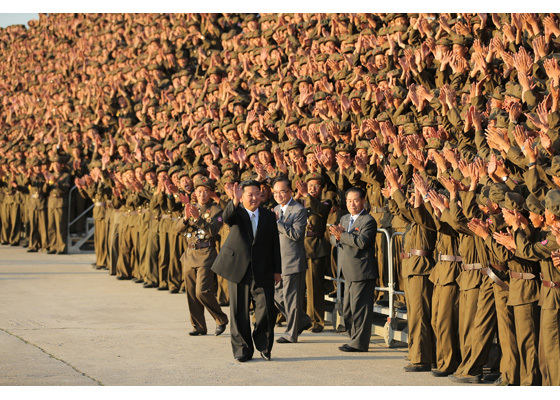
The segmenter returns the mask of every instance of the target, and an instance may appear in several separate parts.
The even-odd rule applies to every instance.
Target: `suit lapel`
[[[245,231],[248,232],[249,237],[254,241],[254,239],[252,231],[252,227],[250,219],[247,211],[243,206],[239,205],[239,214],[242,222],[244,226]]]

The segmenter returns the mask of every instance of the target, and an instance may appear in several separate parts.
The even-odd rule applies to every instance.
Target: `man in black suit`
[[[339,226],[330,226],[331,240],[333,246],[338,246],[338,261],[345,279],[345,288],[343,304],[343,315],[346,328],[350,338],[350,343],[340,346],[339,350],[347,352],[368,352],[373,320],[373,307],[376,279],[378,275],[378,269],[375,251],[375,241],[377,229],[376,221],[365,211],[365,193],[361,188],[355,187],[346,191],[346,203],[349,213],[342,217]]]
[[[223,220],[230,228],[230,232],[211,269],[217,274],[228,280],[230,300],[231,338],[234,357],[239,362],[251,361],[255,346],[265,360],[270,360],[273,342],[276,311],[274,304],[274,285],[281,280],[281,257],[276,215],[271,211],[260,206],[261,195],[259,182],[253,180],[234,184],[233,189],[227,192],[231,200],[222,213]],[[249,311],[250,302],[253,303],[256,322],[252,335]]]

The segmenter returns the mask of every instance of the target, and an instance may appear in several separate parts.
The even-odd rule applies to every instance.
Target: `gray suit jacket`
[[[282,274],[287,275],[305,271],[307,264],[304,243],[307,221],[307,210],[301,205],[291,198],[291,200],[282,219],[277,222],[280,242]],[[278,216],[281,212],[281,206],[279,205],[273,209]]]
[[[346,281],[361,281],[369,279],[376,279],[378,276],[378,269],[375,246],[377,230],[377,224],[374,218],[364,210],[360,216],[356,219],[348,233],[348,228],[351,214],[347,214],[342,217],[340,223],[345,230],[342,234],[338,247],[339,254],[338,259],[341,266],[342,272]],[[331,234],[331,243],[336,246],[336,239]]]

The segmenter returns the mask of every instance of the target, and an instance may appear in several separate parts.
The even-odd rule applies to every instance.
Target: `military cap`
[[[255,179],[257,178],[257,174],[252,171],[244,171],[241,176],[241,180],[242,182],[246,181],[250,181]]]
[[[117,147],[117,148],[123,146],[124,146],[128,147],[128,143],[122,138],[118,139],[116,143]]]
[[[93,160],[95,161],[90,162],[89,167],[90,170],[93,170],[95,168],[101,168],[102,166],[102,165],[101,161],[97,160]],[[40,160],[34,159],[38,161]]]
[[[153,163],[149,162],[143,162],[142,165],[142,171],[145,175],[146,174],[149,172],[155,172],[156,170],[155,166]]]
[[[129,163],[125,163],[121,168],[121,173],[125,174],[124,173],[129,171],[133,171],[133,165]]]
[[[272,147],[272,145],[270,142],[266,141],[261,143],[256,146],[256,152],[266,151],[270,152]]]
[[[427,141],[427,143],[425,147],[425,149],[435,149],[439,150],[443,148],[443,142],[439,139],[434,137],[430,137]]]
[[[540,215],[544,215],[545,208],[541,201],[538,200],[533,194],[529,194],[524,205],[524,209],[527,211]]]
[[[490,188],[489,192],[488,197],[491,201],[495,203],[500,204],[504,201],[506,193],[510,190],[508,186],[503,183],[493,183]]]
[[[524,209],[525,200],[521,194],[513,192],[507,192],[504,197],[504,201],[500,202],[500,207],[508,210],[512,210],[523,211]]]
[[[556,156],[552,158],[551,167],[546,169],[545,171],[548,175],[560,177],[560,156]]]
[[[324,179],[322,175],[318,172],[310,172],[312,173],[308,173],[305,177],[305,182],[308,182],[312,180],[316,180],[321,182],[321,184],[324,184]]]
[[[419,131],[418,127],[416,123],[408,123],[404,125],[404,132],[403,130],[404,135],[413,135],[419,133]]]
[[[544,205],[546,210],[555,215],[556,217],[560,218],[560,190],[556,189],[548,191],[545,197]]]
[[[194,186],[195,189],[201,186],[202,186],[206,187],[212,191],[216,190],[215,189],[215,181],[212,179],[205,176],[200,176],[200,175],[195,178],[193,182]]]
[[[170,168],[169,167],[168,174],[169,176],[173,176],[172,175],[181,171],[181,167],[179,165],[175,165]]]
[[[500,87],[496,87],[492,93],[491,97],[497,100],[503,101],[504,100],[503,89]]]
[[[251,157],[253,155],[257,155],[257,145],[255,144],[251,145],[248,145],[246,148],[246,152],[247,158]]]
[[[355,147],[356,150],[360,149],[364,149],[368,150],[370,149],[370,145],[368,141],[364,140],[358,140]]]
[[[487,202],[489,199],[489,194],[490,188],[489,186],[485,186],[485,188],[484,186],[478,195],[477,195],[476,199],[477,203],[483,206],[487,206]]]
[[[143,168],[142,167],[142,163],[140,162],[134,162],[132,165],[132,167],[134,170],[139,169]]]
[[[222,166],[221,170],[223,174],[224,173],[227,171],[237,171],[237,167],[236,164],[231,161],[226,161]]]
[[[156,174],[158,174],[158,176],[161,172],[165,172],[167,173],[170,167],[169,164],[161,164],[156,170]]]
[[[400,86],[394,86],[392,89],[393,98],[394,97],[398,99],[404,99],[407,97],[408,93],[406,89]]]
[[[467,46],[469,41],[468,40],[467,38],[461,35],[454,35],[454,36],[452,39],[452,44],[456,45],[455,44],[463,46]]]
[[[287,142],[285,150],[288,151],[292,149],[298,148],[303,149],[305,148],[305,145],[301,140],[297,139],[292,139]]]
[[[304,155],[306,155],[314,153],[314,149],[316,145],[314,144],[309,144],[311,145],[306,145],[304,149]]]
[[[438,45],[448,46],[452,45],[452,41],[448,38],[447,37],[443,37],[439,39],[438,39],[436,43]]]
[[[223,183],[221,184],[230,183],[240,182],[239,176],[231,171],[229,171],[229,173],[223,175],[220,180]]]
[[[200,166],[194,168],[189,171],[189,177],[193,178],[196,175],[200,174],[206,176],[208,175],[207,169],[204,167]]]
[[[354,150],[352,145],[348,143],[340,143],[336,145],[335,151],[336,153],[343,152],[347,152],[352,154]]]
[[[433,126],[437,126],[438,124],[438,123],[437,119],[428,115],[421,117],[419,122],[422,127]]]
[[[180,171],[177,176],[177,180],[178,178],[179,180],[184,177],[188,177],[189,175],[188,171],[184,169]]]
[[[51,157],[50,161],[53,163],[65,163],[65,161],[66,161],[64,157],[60,155],[56,155],[52,157]],[[13,161],[17,161],[17,159],[13,159]]]
[[[328,94],[322,91],[319,91],[314,94],[314,100],[315,102],[319,101],[324,100],[328,97]]]

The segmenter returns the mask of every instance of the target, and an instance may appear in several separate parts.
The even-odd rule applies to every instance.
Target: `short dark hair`
[[[358,187],[355,186],[347,190],[345,194],[345,197],[348,197],[349,193],[355,192],[353,193],[358,193],[361,199],[365,199],[366,195],[365,191],[362,188]]]
[[[284,175],[281,175],[279,176],[273,180],[272,184],[272,188],[276,183],[283,182],[291,189],[291,183],[289,179]]]
[[[240,185],[243,190],[248,187],[253,186],[257,187],[260,191],[260,183],[257,181],[253,179],[251,180],[247,180],[240,183]]]

